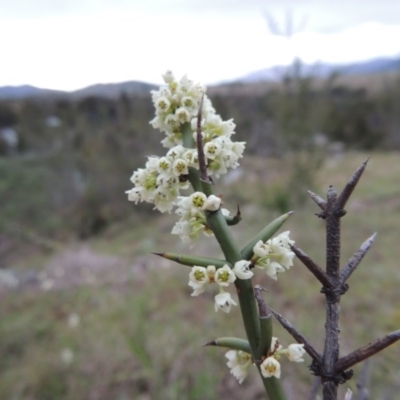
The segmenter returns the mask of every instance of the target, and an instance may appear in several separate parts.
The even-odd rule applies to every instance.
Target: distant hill
[[[33,97],[44,96],[55,96],[66,95],[67,92],[60,91],[40,88],[29,85],[23,85],[21,86],[6,86],[0,87],[0,99],[17,99]]]
[[[93,96],[105,97],[114,98],[119,97],[123,93],[130,94],[147,93],[151,90],[156,88],[158,86],[147,83],[136,81],[129,81],[120,83],[99,84],[95,84],[79,90],[70,93],[73,97],[78,98]]]
[[[152,84],[136,81],[126,81],[128,82],[101,84],[96,84],[71,92],[60,91],[40,88],[28,85],[18,86],[8,86],[0,87],[0,99],[18,99],[34,97],[67,97],[77,99],[92,96],[115,98],[119,96],[123,93],[130,95],[135,94],[148,94],[149,90],[155,89],[157,86]],[[400,71],[400,58],[380,58],[344,65],[321,63],[301,65],[301,74],[304,76],[312,76],[316,78],[325,78],[336,72],[344,76],[353,76],[351,75],[365,76],[371,74]],[[216,87],[226,84],[247,84],[261,82],[279,82],[290,70],[291,66],[275,66],[269,68],[254,72],[233,81],[212,85]]]
[[[117,97],[123,93],[132,94],[147,93],[152,89],[156,88],[156,85],[135,81],[127,81],[129,82],[102,84],[97,84],[89,86],[85,88],[70,92],[39,88],[31,85],[15,86],[8,86],[0,87],[0,99],[17,99],[37,97],[63,97],[82,98],[92,96],[106,97],[113,98]]]
[[[325,63],[305,64],[301,64],[301,75],[306,76],[313,76],[319,78],[326,78],[333,73],[337,73],[345,75],[362,75],[400,70],[400,58],[379,58],[371,60],[348,64],[329,64]],[[236,80],[236,81],[246,83],[251,83],[263,81],[279,81],[289,72],[292,66],[275,66],[273,67],[254,72]]]

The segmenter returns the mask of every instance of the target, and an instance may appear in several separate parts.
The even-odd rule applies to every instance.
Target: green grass
[[[0,293],[0,398],[15,400],[90,399],[172,399],[192,400],[262,398],[262,388],[255,370],[240,387],[225,366],[224,349],[202,348],[203,343],[219,336],[234,335],[244,337],[237,308],[228,315],[213,312],[213,290],[196,298],[190,297],[190,289],[187,285],[188,269],[147,254],[153,251],[191,252],[169,233],[175,219],[175,215],[165,215],[157,219],[146,219],[142,225],[133,225],[134,219],[112,226],[100,236],[77,246],[85,246],[98,255],[117,256],[119,280],[101,279],[101,270],[95,283],[69,286],[43,291],[33,287]],[[400,216],[399,153],[373,153],[367,169],[347,207],[348,213],[343,220],[343,264],[373,232],[378,231],[377,241],[349,281],[350,289],[342,299],[341,328],[341,354],[346,353],[400,327],[400,276],[398,272]],[[217,185],[216,192],[224,195],[225,206],[233,210],[239,201],[244,219],[233,231],[238,243],[244,244],[272,219],[277,216],[277,212],[267,207],[265,201],[273,196],[267,185],[285,185],[290,176],[290,160],[264,160],[253,158],[243,163],[247,174],[241,182],[229,186]],[[320,286],[297,260],[295,266],[275,283],[262,274],[257,274],[255,281],[268,289],[267,302],[291,321],[321,350],[324,338],[324,298],[319,292]],[[306,206],[297,210],[282,229],[290,230],[298,245],[323,266],[325,246],[323,221],[313,216],[319,209],[310,200]],[[396,344],[372,359],[368,387],[372,398],[395,398],[400,387],[400,346]],[[368,155],[355,153],[339,159],[330,159],[316,176],[316,191],[323,197],[328,185],[333,184],[339,192],[346,181]],[[306,398],[312,379],[307,368],[309,357],[304,364],[283,363],[282,380],[291,399]],[[192,253],[221,257],[217,246],[204,237]],[[47,268],[60,260],[58,253],[34,256]],[[291,342],[289,335],[275,323],[275,333],[285,345]],[[80,315],[80,324],[74,328],[68,326],[68,318],[73,313]],[[62,362],[61,353],[67,348],[74,354],[70,364]],[[343,385],[355,391],[360,369],[357,365],[354,379]],[[26,256],[15,262],[16,268],[26,269],[30,259]]]

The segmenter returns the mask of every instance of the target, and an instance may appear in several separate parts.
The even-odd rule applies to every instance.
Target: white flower
[[[209,159],[215,159],[217,155],[221,153],[222,149],[219,143],[215,141],[210,141],[212,142],[209,142],[204,145],[204,152],[205,156]]]
[[[261,240],[256,243],[257,244],[253,247],[253,251],[256,256],[261,257],[265,257],[269,254],[270,248],[268,244],[263,242],[262,240]]]
[[[165,83],[167,83],[171,82],[175,79],[174,76],[174,75],[171,70],[167,70],[165,74],[162,75],[162,77]]]
[[[268,260],[268,262],[265,268],[264,268],[267,275],[271,277],[272,279],[277,280],[277,275],[280,273],[285,272],[285,270],[279,263]]]
[[[285,231],[272,239],[272,244],[277,245],[278,245],[285,248],[290,249],[290,245],[292,245],[296,242],[295,241],[289,238],[290,231]]]
[[[227,286],[231,283],[233,283],[236,279],[236,277],[232,270],[229,266],[225,264],[224,266],[218,269],[217,270],[215,274],[215,282],[219,284],[221,286]]]
[[[236,262],[234,266],[233,271],[238,278],[243,279],[249,279],[254,275],[252,271],[250,269],[251,261],[241,260],[237,262]]]
[[[185,175],[189,174],[188,173],[188,162],[185,160],[181,158],[179,159],[177,159],[173,162],[172,171],[176,176]]]
[[[191,206],[193,211],[205,210],[207,203],[207,197],[204,193],[200,192],[196,192],[189,196],[190,207]]]
[[[171,103],[170,102],[167,97],[159,97],[155,102],[156,111],[165,112],[169,109]]]
[[[275,261],[281,265],[286,269],[289,269],[292,265],[293,267],[293,259],[295,255],[292,251],[284,247],[279,246],[273,243],[272,242],[270,249],[271,253],[270,254],[270,258]]]
[[[250,354],[243,351],[229,350],[225,355],[226,358],[228,358],[227,366],[230,368],[231,372],[239,382],[240,385],[248,374],[248,370],[252,363],[252,359]]]
[[[290,268],[293,264],[293,259],[295,255],[290,249],[290,245],[295,242],[289,238],[289,231],[286,231],[272,239],[271,239],[264,243],[261,241],[257,242],[253,249],[254,254],[253,261],[257,267],[265,270],[267,274],[276,281],[278,273],[284,272],[285,270]]]
[[[205,285],[209,283],[214,281],[215,272],[217,267],[211,265],[206,268],[199,266],[193,266],[189,275],[189,281],[188,285],[192,287],[194,290],[191,296],[197,296],[205,291]]]
[[[180,107],[175,111],[175,115],[176,115],[180,123],[182,124],[186,122],[189,122],[191,118],[191,116],[188,110],[184,107]]]
[[[158,159],[157,166],[157,171],[159,174],[164,173],[169,171],[171,167],[171,161],[166,157],[162,157]]]
[[[229,313],[232,305],[237,305],[237,304],[232,298],[229,292],[221,292],[215,296],[215,310],[216,312],[220,310],[226,313]]]
[[[292,344],[290,345],[289,345],[286,351],[286,354],[289,360],[293,362],[302,362],[305,360],[302,358],[305,353],[304,344]]]
[[[220,207],[222,201],[220,200],[222,199],[214,195],[210,195],[207,199],[206,205],[205,209],[209,211],[217,211]]]
[[[279,340],[277,337],[272,337],[271,342],[270,348],[270,352],[273,353],[282,349],[282,345],[280,345]]]
[[[270,356],[265,359],[260,366],[262,375],[266,378],[272,377],[273,376],[277,378],[280,378],[281,373],[281,369],[280,364],[273,356]]]

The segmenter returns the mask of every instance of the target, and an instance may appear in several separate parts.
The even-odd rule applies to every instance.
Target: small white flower
[[[207,158],[210,159],[214,160],[221,152],[222,149],[218,142],[214,141],[210,141],[204,145],[204,153]]]
[[[187,161],[181,158],[177,159],[173,162],[172,170],[173,172],[176,176],[184,175],[186,175],[189,173],[188,170],[188,165]]]
[[[210,195],[207,199],[205,209],[209,211],[216,211],[220,208],[221,202],[221,198],[218,197],[214,195]]]
[[[191,118],[191,116],[188,110],[184,107],[180,107],[175,111],[175,115],[176,115],[180,123],[182,124],[186,122],[189,122]]]
[[[227,365],[230,369],[231,374],[239,381],[239,384],[241,384],[248,374],[248,370],[252,363],[251,355],[243,351],[230,350],[224,355],[228,360]]]
[[[166,112],[169,108],[171,103],[170,102],[167,97],[160,97],[156,100],[155,104],[156,110],[162,112]]]
[[[224,266],[218,269],[217,270],[215,274],[215,282],[219,284],[221,286],[227,286],[231,283],[233,283],[236,279],[236,277],[232,270],[229,266],[225,264]]]
[[[272,239],[272,244],[277,245],[278,245],[285,248],[290,249],[290,245],[292,245],[296,242],[294,240],[290,239],[289,235],[290,233],[290,231],[285,231],[280,234]]]
[[[215,310],[216,312],[220,310],[226,313],[229,313],[232,305],[237,305],[237,304],[232,298],[229,292],[221,292],[215,296]]]
[[[189,196],[189,200],[192,208],[193,208],[193,211],[204,210],[207,204],[207,197],[204,193],[200,192],[196,192]]]
[[[241,261],[236,262],[234,266],[233,271],[238,278],[243,279],[250,279],[254,275],[252,271],[250,269],[250,265],[251,265],[250,261],[243,260],[239,260]]]
[[[286,354],[289,360],[293,362],[304,362],[304,359],[302,358],[305,353],[304,344],[292,344],[290,345],[289,345],[286,351]]]
[[[169,161],[167,157],[160,157],[162,158],[158,159],[157,166],[157,172],[161,174],[169,171],[171,167],[171,164],[170,159]]]
[[[271,245],[271,251],[270,256],[271,260],[278,262],[283,268],[288,269],[292,266],[293,266],[293,259],[295,255],[292,251],[284,247],[279,246],[272,244]]]
[[[167,70],[165,74],[162,75],[162,77],[165,83],[169,83],[173,81],[175,78],[173,72],[171,70]]]
[[[189,275],[189,281],[188,285],[192,287],[195,291],[190,296],[197,296],[205,291],[205,285],[209,283],[214,280],[215,266],[208,266],[207,268],[199,266],[193,266]]]
[[[273,376],[277,378],[280,378],[281,373],[281,369],[280,364],[273,356],[270,356],[265,359],[260,366],[262,375],[266,378],[272,377]]]
[[[277,280],[277,275],[280,273],[285,272],[285,270],[279,263],[268,260],[268,262],[265,268],[264,267],[266,274],[272,278],[272,279]]]
[[[279,340],[277,337],[272,337],[271,342],[270,348],[270,352],[273,353],[282,349],[282,345],[280,345]]]
[[[253,248],[253,251],[256,256],[261,257],[265,257],[269,254],[270,250],[270,246],[266,243],[260,240],[256,244]]]

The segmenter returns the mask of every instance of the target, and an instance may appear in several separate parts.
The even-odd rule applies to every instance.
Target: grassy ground
[[[228,315],[214,314],[212,290],[197,298],[191,298],[187,280],[188,269],[147,254],[153,251],[190,251],[169,234],[175,217],[167,215],[139,226],[130,226],[129,220],[108,230],[101,237],[82,243],[75,243],[55,252],[13,259],[13,266],[21,273],[33,269],[42,271],[37,278],[15,288],[0,290],[0,398],[13,400],[94,399],[167,399],[262,399],[263,393],[255,370],[240,387],[225,366],[224,351],[220,349],[201,348],[202,344],[215,337],[229,335],[244,336],[237,309]],[[341,320],[341,355],[346,353],[390,331],[400,329],[400,276],[398,272],[400,216],[400,153],[373,154],[368,167],[347,208],[348,213],[343,220],[343,264],[373,232],[378,231],[377,240],[360,267],[350,279],[350,291],[343,297]],[[216,192],[224,194],[225,205],[232,210],[240,202],[244,219],[234,230],[237,241],[243,244],[279,213],[265,206],[281,202],[275,192],[282,190],[290,172],[290,160],[270,160],[250,159],[243,164],[246,172],[238,182],[216,187]],[[324,337],[324,305],[319,286],[306,269],[298,262],[275,283],[258,273],[255,280],[268,289],[267,302],[292,322],[321,350]],[[290,230],[298,245],[323,266],[325,246],[323,222],[312,215],[319,210],[310,200],[307,205],[297,210],[283,228]],[[400,344],[396,344],[371,360],[368,386],[372,398],[395,399],[400,388]],[[341,158],[332,158],[318,171],[315,190],[322,196],[330,183],[340,190],[352,173],[366,158],[367,154],[348,154]],[[284,363],[282,380],[290,399],[305,399],[313,379],[306,368],[308,360],[304,365]],[[220,257],[219,249],[205,237],[192,252]],[[291,343],[288,335],[275,323],[276,333],[284,344]],[[355,367],[355,378],[345,385],[355,391],[361,367]]]

